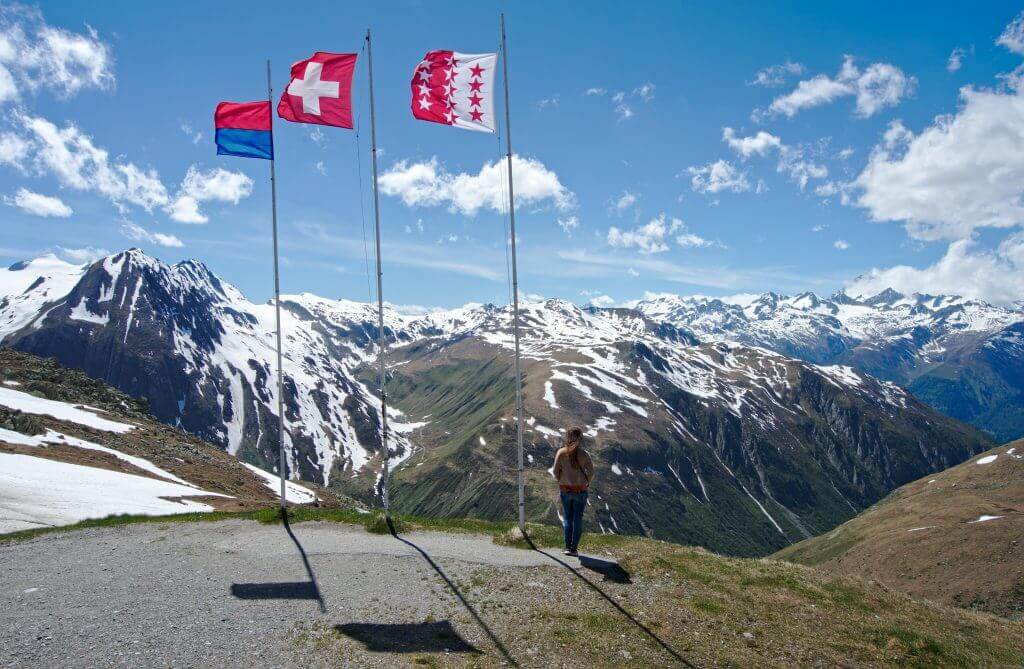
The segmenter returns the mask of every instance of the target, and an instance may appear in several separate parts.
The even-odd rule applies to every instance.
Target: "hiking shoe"
[[[574,553],[568,549],[564,549],[566,550],[563,550],[563,555],[570,556]]]
[[[565,551],[565,555],[572,557],[578,557],[578,552],[575,550],[567,550],[569,551]]]

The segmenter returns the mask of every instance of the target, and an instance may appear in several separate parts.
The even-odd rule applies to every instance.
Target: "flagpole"
[[[514,198],[513,185],[508,66],[508,60],[504,14],[501,13],[501,40],[505,101],[506,135],[510,224],[513,303],[514,362],[516,409],[517,474],[518,496],[518,521],[520,530],[525,534],[525,493],[523,447],[523,411],[520,363],[520,323],[519,310]]]
[[[371,36],[370,30],[368,27],[366,36],[369,88],[373,183],[373,192],[376,244],[376,264],[378,307],[379,391],[381,407],[382,445],[383,457],[381,487],[382,499],[385,515],[389,515],[389,453],[387,441],[388,432],[386,406],[385,345],[384,318],[383,313],[381,249],[381,233],[379,209],[377,148],[376,138]]]
[[[286,488],[287,464],[286,459],[284,433],[284,424],[285,420],[283,390],[282,337],[280,301],[280,286],[277,214],[276,205],[276,187],[275,160],[272,152],[270,163],[270,169],[272,200],[272,222],[275,312],[276,326],[278,411],[279,425],[278,435],[279,441],[280,503],[283,512],[287,509]],[[269,58],[266,63],[268,95],[268,102],[270,109],[271,146],[273,147],[273,105],[271,77],[271,64]]]

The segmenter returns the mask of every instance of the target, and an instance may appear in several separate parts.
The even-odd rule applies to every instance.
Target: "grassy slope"
[[[456,584],[470,602],[479,609],[513,653],[541,667],[569,663],[580,666],[671,666],[671,657],[623,614],[627,612],[693,665],[781,666],[850,663],[860,666],[1015,666],[1024,663],[1024,624],[914,599],[882,585],[773,560],[725,558],[702,550],[634,537],[587,535],[584,540],[586,550],[614,557],[632,575],[632,583],[620,584],[587,577],[622,609],[618,610],[583,582],[559,571],[525,574],[519,570],[482,568],[472,582]],[[511,525],[475,520],[399,518],[400,531],[420,529],[485,534],[507,544]],[[82,523],[74,527],[113,525],[130,522],[177,522],[242,517],[271,523],[280,519],[276,508],[248,514],[202,514],[167,517],[119,517]],[[296,643],[314,647],[319,657],[351,658],[352,647],[330,627],[304,629]],[[386,531],[379,518],[346,510],[293,509],[292,521],[331,521],[362,524],[370,531]],[[431,666],[496,666],[499,659],[487,652],[480,657],[425,653],[410,660]],[[548,579],[566,595],[522,596],[524,585],[530,579]],[[529,530],[538,545],[558,545],[557,529],[540,525]],[[49,531],[68,531],[75,527],[25,532],[1,537],[0,541],[25,540]]]
[[[999,447],[948,470],[905,485],[880,502],[833,531],[781,550],[773,557],[819,567],[833,573],[856,575],[878,580],[914,595],[1009,616],[1024,617],[1024,514],[1024,460],[1011,457],[1005,453],[1013,447],[1016,455],[1024,454],[1024,440]],[[976,464],[984,455],[998,455],[994,463]],[[983,514],[1002,517],[982,523],[974,522]]]

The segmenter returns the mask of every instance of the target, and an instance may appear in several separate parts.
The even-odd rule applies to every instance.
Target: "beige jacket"
[[[563,492],[585,492],[589,487],[594,477],[594,466],[591,457],[581,446],[578,450],[578,457],[579,467],[575,464],[574,459],[564,446],[556,454],[553,469],[553,473],[559,484],[560,488]]]

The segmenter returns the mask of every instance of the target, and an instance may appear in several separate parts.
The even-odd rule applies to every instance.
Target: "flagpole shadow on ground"
[[[625,618],[655,642],[678,662],[687,667],[695,667],[666,642],[624,608],[596,584],[564,561],[538,548],[529,536],[524,533],[524,539],[533,550],[547,557],[563,567],[583,582],[610,604]],[[610,580],[621,583],[630,583],[629,574],[618,563],[580,556],[583,565],[605,575]]]
[[[394,538],[416,550],[443,580],[447,586],[455,595],[462,605],[471,615],[480,628],[484,631],[507,663],[517,667],[518,664],[501,641],[494,633],[448,576],[432,558],[421,548],[409,540],[399,535],[390,517],[387,517],[388,528]]]
[[[304,582],[242,583],[232,583],[231,588],[232,595],[240,599],[309,599],[317,601],[321,612],[325,613],[327,609],[310,562],[304,548],[292,530],[288,518],[287,510],[282,509],[282,518],[284,527],[288,535],[300,553],[309,580]]]

